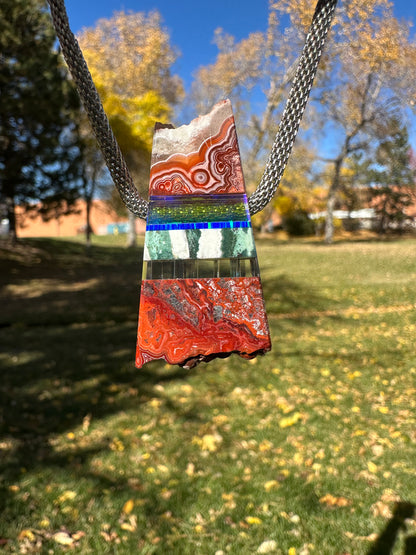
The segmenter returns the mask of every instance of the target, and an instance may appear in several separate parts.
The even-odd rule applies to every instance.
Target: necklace
[[[125,161],[110,126],[81,50],[70,28],[63,0],[48,0],[54,25],[62,50],[114,183],[126,207],[136,216],[147,220],[139,316],[136,367],[158,358],[190,369],[199,362],[227,356],[235,352],[248,359],[267,352],[271,347],[250,217],[265,208],[274,195],[284,171],[303,115],[335,9],[338,0],[318,0],[315,11],[281,121],[260,184],[250,198],[246,197],[233,115],[229,100],[215,106],[211,113],[175,130],[168,126],[155,126],[148,202],[142,198],[135,187]],[[190,142],[186,129],[191,129],[199,140]]]

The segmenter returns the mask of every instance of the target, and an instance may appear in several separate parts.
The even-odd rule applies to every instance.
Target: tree
[[[104,192],[110,182],[110,177],[102,154],[97,145],[96,141],[91,135],[85,112],[81,111],[80,127],[81,143],[81,149],[83,165],[82,172],[82,182],[80,190],[81,195],[85,202],[86,208],[85,233],[87,248],[91,243],[91,235],[93,231],[91,223],[91,214],[92,202],[99,188]]]
[[[303,28],[292,26],[285,30],[280,23],[280,9],[279,2],[270,2],[267,32],[254,32],[238,43],[221,29],[216,30],[215,41],[218,48],[217,60],[212,64],[199,69],[192,87],[192,98],[197,112],[202,113],[211,108],[213,104],[222,98],[231,98],[236,118],[246,181],[248,190],[254,189],[262,174],[267,156],[277,130],[278,120],[287,97],[287,92],[295,74],[297,58],[301,51],[305,37]],[[291,164],[296,156],[295,152]]]
[[[370,192],[373,205],[379,220],[379,232],[384,233],[390,228],[395,226],[401,231],[406,218],[405,209],[415,203],[416,173],[411,166],[411,151],[407,129],[394,117],[391,122],[392,130],[391,134],[379,143],[376,152],[375,163],[370,174],[373,182]]]
[[[331,244],[333,237],[333,211],[339,194],[342,189],[342,172],[346,164],[353,154],[367,151],[375,146],[386,134],[386,121],[394,115],[403,116],[416,92],[416,46],[409,37],[409,23],[394,18],[391,5],[387,0],[366,0],[362,3],[355,0],[349,0],[343,9],[338,12],[333,39],[328,46],[332,61],[327,65],[328,80],[321,89],[321,117],[326,123],[323,127],[324,133],[332,132],[334,139],[333,155],[327,161],[332,164],[332,176],[328,192],[325,234],[325,241]]]
[[[54,47],[55,37],[45,3],[41,0],[3,0],[0,8],[0,200],[6,207],[6,215],[9,221],[9,235],[16,239],[16,221],[15,208],[17,204],[25,206],[27,210],[39,209],[45,218],[67,212],[78,196],[78,188],[80,181],[80,153],[76,124],[73,117],[79,106],[77,96],[70,84],[58,53]]]
[[[84,29],[78,38],[110,123],[134,180],[143,196],[147,196],[153,128],[156,121],[167,122],[173,105],[180,100],[183,91],[180,79],[171,73],[171,67],[177,56],[170,45],[168,33],[162,28],[160,15],[156,12],[147,14],[120,11],[115,13],[112,18],[99,20],[94,28]],[[130,213],[130,229],[132,234],[129,239],[129,245],[135,242],[135,217]]]
[[[393,17],[391,3],[387,0],[343,0],[338,9],[323,55],[302,126],[302,130],[289,163],[293,164],[300,139],[309,139],[320,146],[322,161],[330,172],[327,202],[326,241],[331,243],[333,235],[333,211],[339,195],[342,190],[344,167],[352,155],[371,146],[381,138],[386,114],[402,114],[415,106],[416,88],[416,46],[410,36],[410,24]],[[296,58],[300,51],[316,5],[308,0],[271,0],[269,12],[269,24],[266,33],[254,33],[238,43],[222,32],[217,33],[218,56],[215,63],[199,70],[194,88],[194,95],[197,100],[202,96],[201,90],[212,100],[229,95],[241,116],[239,120],[239,133],[243,138],[243,147],[249,144],[244,157],[245,173],[251,183],[257,182],[277,126],[277,117],[281,112],[296,66]],[[289,17],[290,25],[285,31],[281,24],[284,16]]]

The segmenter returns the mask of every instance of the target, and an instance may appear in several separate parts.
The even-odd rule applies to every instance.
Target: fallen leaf
[[[351,501],[346,498],[341,496],[339,497],[334,496],[331,494],[327,494],[325,495],[319,499],[320,503],[321,503],[329,507],[345,507],[351,504]]]
[[[72,537],[72,536],[67,533],[62,531],[63,532],[58,532],[53,535],[53,540],[60,545],[69,546],[73,544],[75,540]]]
[[[280,485],[278,481],[276,480],[270,480],[266,482],[265,481],[264,488],[266,492],[268,492],[279,487]]]
[[[193,476],[195,472],[195,465],[192,463],[188,463],[185,471],[188,476]]]
[[[116,532],[112,531],[111,532],[101,531],[100,534],[104,539],[106,541],[110,543],[110,542],[114,542],[118,544],[121,541]]]
[[[128,522],[126,522],[121,524],[121,529],[124,530],[131,532],[137,531],[136,530],[137,528],[138,527]]]
[[[277,542],[273,540],[267,540],[261,543],[256,552],[258,553],[263,554],[271,553],[277,551]]]
[[[400,501],[400,496],[393,490],[389,488],[386,488],[383,492],[381,499],[384,503],[396,503]]]
[[[370,509],[374,517],[380,516],[384,518],[389,519],[392,517],[392,513],[389,506],[385,503],[380,500],[376,502],[370,507]]]
[[[122,511],[125,514],[130,514],[132,511],[134,507],[134,501],[131,499],[129,499],[124,505]]]
[[[262,522],[260,518],[253,516],[247,516],[245,519],[246,523],[250,525],[258,525],[262,524]]]
[[[61,504],[69,500],[73,500],[76,496],[77,495],[75,491],[70,490],[66,490],[58,497],[57,502]]]
[[[78,531],[74,533],[73,532],[72,537],[74,541],[78,541],[84,537],[86,535],[85,532],[81,531]]]
[[[27,539],[31,542],[34,542],[36,538],[33,532],[29,529],[24,529],[19,533],[18,538],[19,541],[23,541],[23,540]]]
[[[286,428],[292,426],[298,422],[302,418],[302,414],[298,412],[295,412],[294,414],[288,417],[282,418],[279,422],[279,427],[282,428]]]
[[[201,442],[201,450],[206,451],[213,452],[217,451],[219,445],[222,441],[223,437],[218,434],[207,434],[202,437]]]

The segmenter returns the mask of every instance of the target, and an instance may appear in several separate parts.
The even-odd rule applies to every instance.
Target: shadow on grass
[[[265,271],[265,275],[262,279],[262,285],[267,311],[271,314],[275,313],[277,314],[307,311],[309,312],[322,311],[330,307],[334,308],[334,300],[322,296],[312,284],[307,288],[302,284],[298,283],[283,273],[274,276],[270,279]]]
[[[164,380],[181,380],[190,372],[174,368],[166,370],[163,363],[154,363],[139,371],[134,368],[134,357],[142,250],[117,247],[92,247],[88,252],[82,244],[49,240],[31,240],[22,243],[13,251],[0,248],[0,262],[4,261],[0,282],[0,319],[3,352],[0,356],[0,437],[1,448],[0,471],[1,481],[0,510],[7,508],[7,520],[19,517],[20,508],[13,505],[13,493],[6,486],[22,479],[22,472],[58,469],[74,473],[78,478],[92,478],[98,491],[109,484],[115,485],[118,492],[132,489],[121,476],[112,478],[89,472],[87,463],[95,455],[109,448],[112,437],[101,437],[92,445],[61,452],[55,450],[53,443],[55,437],[81,427],[86,418],[92,421],[133,409],[140,419],[140,406],[161,394],[153,387]],[[281,276],[277,282],[265,281],[265,296],[279,312],[314,306],[321,306],[325,301],[316,294],[304,290],[285,276]],[[167,403],[167,409],[186,420],[198,419],[198,406],[184,413],[181,407]]]
[[[0,466],[1,484],[12,483],[21,476],[22,468],[26,472],[41,467],[72,467],[83,462],[102,449],[107,449],[110,439],[105,437],[91,449],[87,448],[58,455],[51,444],[51,438],[80,426],[85,418],[97,419],[133,408],[139,410],[140,405],[157,394],[152,387],[164,379],[181,379],[187,372],[181,369],[163,370],[162,365],[156,363],[148,370],[135,370],[134,363],[142,249],[127,249],[119,247],[92,247],[88,253],[82,244],[48,240],[30,240],[21,244],[14,250],[0,249],[1,280],[0,287],[0,320],[2,349],[0,353]],[[5,486],[0,496],[0,509],[7,505],[10,491]]]
[[[393,511],[393,515],[368,552],[367,555],[390,555],[393,551],[395,545],[398,538],[399,532],[406,532],[406,525],[405,520],[408,519],[413,518],[416,513],[416,505],[408,502],[398,502]],[[405,538],[404,555],[416,555],[416,536],[409,536]]]

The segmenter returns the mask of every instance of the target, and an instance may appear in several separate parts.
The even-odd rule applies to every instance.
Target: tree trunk
[[[91,210],[92,199],[88,197],[86,199],[86,228],[85,232],[86,236],[86,246],[89,247],[91,246],[91,230],[92,232],[90,220]]]
[[[333,214],[335,205],[336,197],[336,191],[332,186],[328,194],[327,205],[327,211],[325,223],[325,243],[330,245],[333,241],[334,229],[334,219]]]
[[[334,176],[328,193],[327,204],[327,211],[325,225],[325,243],[330,245],[333,241],[334,229],[334,216],[333,216],[335,205],[337,193],[339,189],[340,185],[340,173],[343,160],[344,159],[340,158],[335,161]]]
[[[135,215],[131,212],[129,210],[129,216],[128,214],[129,222],[129,226],[127,236],[127,247],[132,247],[136,246],[137,235],[136,230],[136,219]]]
[[[8,237],[11,242],[15,244],[17,240],[17,227],[16,222],[15,205],[14,198],[10,196],[6,196],[6,206],[8,222]]]

